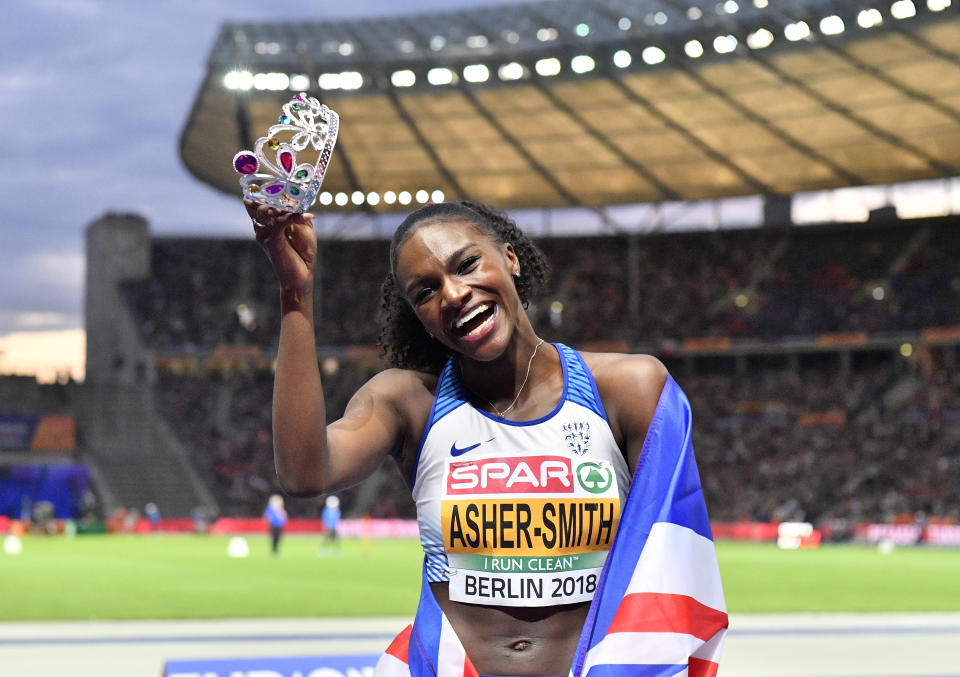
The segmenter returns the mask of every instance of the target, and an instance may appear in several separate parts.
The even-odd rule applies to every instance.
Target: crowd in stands
[[[180,374],[161,369],[156,387],[158,408],[169,420],[192,455],[193,464],[214,493],[222,517],[247,517],[260,514],[268,496],[280,491],[273,465],[271,424],[272,372],[268,369],[240,369],[229,371],[208,371]],[[330,421],[341,416],[351,395],[374,372],[357,361],[329,359],[322,362],[328,417]],[[292,500],[287,503],[288,513],[298,517],[319,517],[323,501]],[[353,509],[362,514],[369,513],[374,504],[367,500],[360,509],[355,506],[355,491],[339,495],[347,513]],[[397,512],[403,500],[391,500],[389,509],[381,507],[380,513]],[[392,461],[386,461],[379,480],[388,477]],[[401,485],[396,487],[399,499],[404,493]]]
[[[548,290],[531,308],[536,328],[546,336],[574,342],[619,340],[634,344],[709,337],[765,339],[848,332],[891,333],[960,324],[960,256],[960,226],[955,218],[904,225],[862,224],[842,226],[546,239],[540,241],[554,269]],[[153,241],[151,278],[126,283],[125,292],[135,310],[145,342],[159,353],[207,352],[223,344],[255,345],[271,351],[276,344],[279,323],[276,283],[265,255],[253,240],[167,239]],[[375,317],[380,305],[379,287],[387,270],[387,242],[379,240],[357,241],[321,241],[317,303],[318,342],[323,346],[370,345],[376,341]]]
[[[865,332],[876,337],[960,324],[960,233],[956,218],[910,223],[549,239],[540,242],[554,269],[548,291],[529,309],[540,334],[572,344],[614,340],[633,345],[713,336],[765,340],[843,332]],[[713,519],[724,521],[802,518],[835,524],[885,520],[920,512],[960,521],[960,380],[954,369],[904,358],[889,348],[880,359],[857,358],[843,367],[836,352],[823,364],[763,365],[762,360],[745,369],[731,369],[734,357],[721,358],[722,367],[670,365],[694,405],[696,453]],[[159,355],[206,354],[225,344],[257,346],[269,355],[277,345],[277,285],[263,251],[252,241],[155,239],[151,279],[125,284],[146,344]],[[194,464],[215,491],[223,516],[258,515],[267,497],[278,490],[271,455],[270,408],[272,374],[261,367],[181,374],[161,368],[157,385],[159,405],[194,454]],[[323,347],[374,344],[380,284],[387,269],[386,241],[321,241],[317,303],[318,343]],[[387,460],[371,481],[341,495],[344,515],[412,516],[410,496],[392,461]],[[380,367],[344,357],[322,361],[331,419],[339,415],[355,388]],[[287,507],[294,516],[318,516],[323,501],[291,500]]]
[[[833,530],[862,521],[886,521],[919,511],[960,522],[960,460],[954,452],[960,443],[960,377],[955,370],[933,369],[929,374],[892,352],[844,370],[838,367],[836,354],[822,363],[801,367],[757,367],[738,375],[728,357],[724,366],[673,372],[691,400],[695,418],[694,444],[712,518],[721,521],[809,520],[832,523]],[[271,373],[267,370],[180,376],[163,374],[158,386],[164,411],[176,422],[194,454],[194,463],[214,489],[224,516],[248,516],[260,510],[267,497],[278,490],[271,455],[270,419]],[[345,515],[413,516],[409,493],[392,460],[387,460],[371,480],[341,495]],[[327,396],[332,419],[340,415],[354,389],[374,372],[372,366],[337,360],[335,371],[327,359],[325,371]],[[287,508],[296,516],[318,516],[322,501],[290,500]]]
[[[960,521],[960,460],[955,452],[960,442],[960,379],[955,370],[938,369],[928,375],[890,354],[887,359],[852,369],[849,374],[828,365],[803,369],[759,369],[744,375],[699,374],[680,380],[690,398],[695,420],[694,444],[712,517],[721,521],[759,521],[808,520],[836,525],[870,521],[889,522],[920,512]]]

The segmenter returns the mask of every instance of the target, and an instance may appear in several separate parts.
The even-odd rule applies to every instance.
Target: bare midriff
[[[447,583],[431,583],[431,587],[439,605],[451,623],[474,666],[481,675],[549,676],[568,675],[589,606],[588,602],[546,607],[513,607],[466,604],[449,600]]]

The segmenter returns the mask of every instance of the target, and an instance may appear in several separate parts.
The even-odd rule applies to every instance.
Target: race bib
[[[516,457],[475,457],[465,461],[447,460],[441,503],[441,523],[449,566],[449,597],[458,602],[512,606],[550,606],[592,600],[602,567],[619,523],[620,501],[615,470],[609,462],[573,458],[556,455]]]

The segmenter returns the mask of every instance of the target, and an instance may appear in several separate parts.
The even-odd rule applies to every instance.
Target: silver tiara
[[[282,107],[283,112],[278,122],[269,128],[266,136],[257,139],[253,151],[242,150],[233,157],[233,168],[241,175],[240,182],[245,198],[288,212],[303,213],[312,205],[318,194],[337,139],[340,118],[337,113],[305,93],[299,93]],[[310,146],[318,155],[315,163],[298,161],[298,153]]]

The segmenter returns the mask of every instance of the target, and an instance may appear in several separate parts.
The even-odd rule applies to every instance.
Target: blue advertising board
[[[163,677],[372,677],[373,671],[380,654],[344,655],[289,657],[266,657],[248,658],[171,660],[166,662]]]

